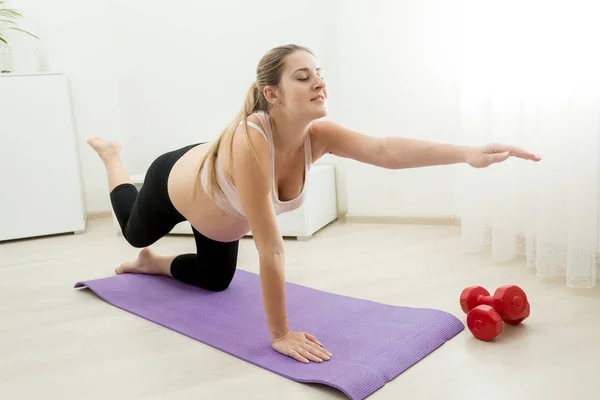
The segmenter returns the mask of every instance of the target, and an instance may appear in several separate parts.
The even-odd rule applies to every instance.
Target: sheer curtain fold
[[[490,247],[495,261],[502,262],[524,255],[528,266],[544,277],[564,276],[567,285],[574,287],[594,287],[600,275],[597,266],[600,254],[598,225],[600,213],[598,193],[600,186],[600,57],[595,44],[600,36],[600,25],[594,19],[600,9],[595,3],[582,1],[553,3],[528,0],[501,2],[462,0],[461,5],[460,82],[461,142],[475,144],[499,142],[517,145],[539,154],[544,158],[539,164],[515,159],[481,170],[462,168],[457,184],[456,197],[457,213],[461,219],[463,244],[471,248]]]

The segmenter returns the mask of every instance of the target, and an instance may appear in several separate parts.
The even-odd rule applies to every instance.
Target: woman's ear
[[[276,105],[280,102],[277,91],[272,87],[270,86],[266,86],[263,91],[264,96],[268,102],[272,105]]]

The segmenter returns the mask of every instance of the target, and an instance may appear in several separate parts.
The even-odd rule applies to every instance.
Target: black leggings
[[[128,183],[117,186],[110,194],[112,206],[125,238],[132,246],[139,248],[149,246],[170,232],[176,224],[186,220],[175,208],[169,197],[167,186],[169,173],[176,161],[196,144],[163,154],[152,163],[146,174],[140,193],[133,184]],[[220,242],[207,238],[192,227],[198,253],[178,255],[172,262],[170,272],[175,279],[212,291],[222,291],[228,287],[235,273],[237,261],[239,240],[231,242]]]

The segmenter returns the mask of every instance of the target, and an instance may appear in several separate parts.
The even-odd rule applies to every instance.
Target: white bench
[[[337,202],[335,180],[335,171],[333,165],[323,164],[313,164],[310,169],[305,203],[297,209],[277,216],[280,231],[283,237],[294,237],[300,240],[309,240],[313,234],[328,224],[337,219]],[[185,221],[174,227],[170,234],[192,234],[191,225]],[[136,187],[141,188],[145,174],[134,174],[130,178]],[[122,233],[113,211],[113,221],[118,234]],[[246,236],[252,236],[251,232]]]

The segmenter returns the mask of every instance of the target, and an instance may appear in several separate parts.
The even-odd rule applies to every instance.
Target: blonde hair
[[[194,187],[194,198],[200,178],[201,170],[207,160],[208,192],[212,197],[216,191],[222,194],[223,192],[216,179],[216,161],[221,144],[225,145],[223,150],[229,153],[229,173],[227,177],[231,182],[233,169],[232,148],[234,133],[239,124],[243,121],[246,141],[256,157],[250,141],[247,125],[248,121],[247,117],[255,112],[262,111],[268,113],[271,105],[264,96],[263,91],[266,86],[278,86],[285,66],[285,57],[297,51],[305,51],[314,55],[312,51],[305,47],[291,44],[273,48],[260,59],[256,71],[256,79],[247,92],[244,104],[234,119],[220,134],[201,160],[196,179],[197,183]]]

